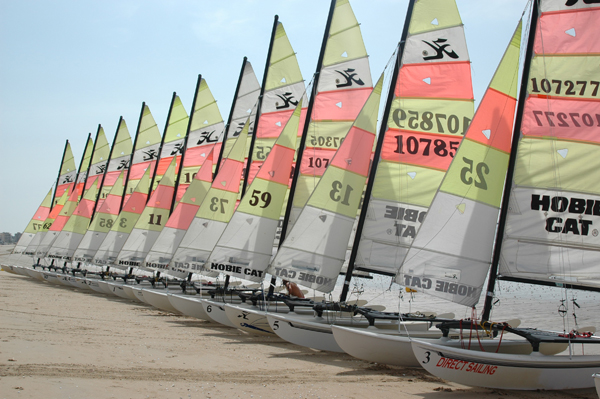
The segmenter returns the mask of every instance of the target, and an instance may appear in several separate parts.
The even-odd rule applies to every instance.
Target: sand
[[[419,369],[407,369],[369,363],[346,355],[313,350],[291,344],[277,338],[253,336],[231,328],[188,317],[169,314],[150,307],[122,299],[55,285],[2,271],[0,277],[0,398],[355,398],[491,398],[506,397],[529,398],[596,398],[595,389],[557,392],[517,392],[466,387],[438,379]]]

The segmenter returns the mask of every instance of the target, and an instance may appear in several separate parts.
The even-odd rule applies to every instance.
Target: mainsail
[[[88,138],[83,157],[81,161],[77,176],[76,184],[78,192],[82,193],[85,191],[84,188],[87,177],[90,164],[92,156],[94,149],[94,142],[91,137],[91,133],[88,134]]]
[[[527,95],[519,100],[525,104],[518,127],[520,134],[513,179],[509,188],[510,196],[504,233],[501,237],[501,256],[499,262],[499,274],[505,279],[552,285],[568,285],[598,289],[600,285],[600,226],[600,186],[597,179],[600,162],[600,78],[598,66],[600,62],[600,4],[596,1],[556,1],[543,1],[535,35],[527,85]]]
[[[207,261],[213,271],[223,272],[229,275],[259,282],[264,279],[264,272],[271,260],[273,245],[280,216],[287,194],[289,177],[296,149],[297,135],[301,117],[303,100],[301,99],[276,141],[272,145],[269,152],[243,198],[209,257]]]
[[[518,76],[521,35],[521,25],[519,25],[487,90],[464,138],[433,201],[417,235],[396,278],[396,282],[412,289],[420,291],[468,306],[473,306],[478,302],[482,286],[490,266],[494,239],[510,151],[518,85]]]
[[[361,201],[363,188],[365,184],[370,166],[371,154],[376,134],[377,118],[383,84],[383,73],[346,135],[340,137],[343,141],[337,151],[330,159],[330,164],[322,175],[318,183],[291,230],[287,235],[268,270],[269,274],[324,292],[332,292],[345,259],[348,243]]]
[[[234,212],[239,190],[248,134],[250,119],[249,118],[235,141],[234,145],[220,168],[195,216],[170,263],[168,273],[176,275],[186,275],[190,272],[203,270],[208,256],[211,252]]]
[[[38,232],[42,230],[44,223],[50,212],[52,204],[53,187],[52,186],[23,232],[12,252],[14,254],[22,254],[31,241]]]
[[[40,229],[33,237],[26,248],[23,252],[25,254],[33,257],[36,255],[36,251],[38,247],[43,240],[58,215],[66,203],[69,196],[69,191],[70,190],[66,189],[51,209],[48,215],[44,221]]]
[[[129,198],[135,189],[147,170],[150,174],[150,179],[153,176],[156,162],[158,157],[161,140],[161,134],[152,115],[148,106],[143,103],[134,144],[134,149],[133,156],[126,181],[126,188],[124,196],[124,204]]]
[[[56,205],[64,193],[70,194],[70,192],[77,178],[77,174],[76,165],[70,145],[67,139],[57,180],[55,193],[54,193],[52,206]],[[87,151],[83,154],[87,153]]]
[[[446,0],[421,0],[415,2],[410,21],[392,101],[380,157],[375,160],[376,173],[368,201],[364,223],[361,227],[355,264],[357,269],[390,275],[395,274],[406,254],[470,122],[473,115],[473,96],[469,60],[462,22],[455,2]]]
[[[169,217],[174,199],[175,183],[175,176],[177,164],[177,157],[173,156],[170,164],[160,181],[158,185],[151,195],[147,203],[123,247],[117,257],[114,263],[118,265],[124,265],[130,267],[141,267],[143,261],[162,230]]]
[[[333,11],[325,33],[326,41],[322,50],[322,59],[317,68],[318,75],[314,105],[310,107],[309,124],[305,129],[307,133],[306,143],[301,162],[300,173],[295,184],[293,199],[293,207],[288,218],[288,231],[294,223],[333,156],[342,143],[344,138],[372,90],[372,82],[368,58],[358,23],[348,0],[332,0]]]
[[[92,262],[97,251],[116,221],[120,211],[124,187],[124,178],[126,171],[121,171],[116,181],[102,204],[96,212],[86,232],[73,255],[73,260],[79,262]]]
[[[99,248],[94,257],[94,263],[100,265],[111,264],[115,260],[138,220],[146,205],[148,194],[150,187],[150,179],[151,167],[148,167],[139,181],[133,192],[129,197]]]
[[[123,170],[128,170],[131,159],[132,147],[132,141],[125,121],[121,116],[119,121],[111,149],[108,165],[103,180],[101,190],[96,206],[96,210],[100,209],[104,201],[107,197],[119,176],[121,176]]]
[[[108,142],[104,130],[100,124],[98,128],[95,141],[94,148],[84,187],[86,191],[90,189],[97,179],[102,179],[105,173],[110,153],[110,146]],[[78,195],[83,196],[85,192],[80,192]]]
[[[193,102],[193,109],[191,114],[189,130],[181,174],[178,176],[177,195],[176,201],[181,200],[188,187],[193,181],[200,168],[205,162],[209,161],[211,165],[215,165],[217,162],[224,135],[224,123],[216,101],[213,96],[205,80],[199,75],[195,98]]]

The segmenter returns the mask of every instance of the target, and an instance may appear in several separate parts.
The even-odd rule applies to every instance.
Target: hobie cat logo
[[[599,233],[597,229],[589,228],[593,226],[593,221],[584,219],[582,215],[600,216],[600,201],[591,199],[577,198],[569,198],[560,196],[552,197],[545,195],[541,196],[536,194],[532,194],[530,208],[535,211],[542,211],[547,216],[550,212],[567,214],[567,215],[546,217],[545,230],[550,233],[561,233],[584,236],[590,236],[597,237]],[[567,217],[569,213],[577,217]]]
[[[435,52],[435,54],[430,56],[427,50],[422,51],[423,56],[423,60],[427,61],[429,60],[442,59],[446,55],[451,58],[456,59],[460,57],[452,50],[446,49],[451,45],[447,43],[447,39],[439,38],[437,40],[433,40],[431,43],[427,41],[423,40],[423,42],[430,46]]]
[[[215,132],[215,130],[212,131],[208,132],[201,132],[200,134],[201,136],[198,141],[196,145],[201,145],[206,142],[207,143],[217,142],[218,141],[218,137],[212,137]]]
[[[283,101],[283,105],[279,105],[279,101],[275,103],[276,107],[276,109],[280,109],[289,108],[291,104],[292,105],[296,106],[298,105],[298,101],[294,101],[293,98],[294,98],[293,93],[289,92],[287,92],[280,95],[278,93],[277,97],[278,97]]]
[[[144,151],[143,161],[149,161],[157,158],[157,151],[154,149],[150,149],[152,150]]]
[[[577,4],[580,1],[578,0],[567,0],[565,4],[566,6],[570,7]],[[600,4],[600,0],[583,0],[583,4]]]
[[[358,75],[353,68],[349,68],[343,71],[334,70],[338,73],[344,77],[345,81],[346,82],[340,83],[340,79],[336,79],[336,87],[338,88],[351,86],[355,83],[360,86],[364,86],[364,82],[356,75]]]
[[[173,156],[177,154],[182,154],[183,152],[183,143],[177,143],[174,148],[170,154],[170,156]]]
[[[106,167],[106,163],[104,163],[104,164],[96,166],[96,175],[105,173]]]
[[[129,160],[121,160],[120,164],[118,165],[117,170],[121,170],[125,169],[129,167]]]
[[[66,175],[68,176],[65,176],[61,184],[64,184],[73,182],[73,177],[70,175]]]

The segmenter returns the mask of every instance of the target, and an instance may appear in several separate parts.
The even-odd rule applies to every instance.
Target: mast
[[[357,256],[359,243],[367,213],[369,201],[373,187],[385,136],[385,133],[393,99],[394,99],[394,91],[397,81],[406,40],[414,6],[416,0],[410,0],[408,7],[401,39],[399,43],[396,60],[392,77],[390,84],[386,105],[383,116],[380,123],[379,135],[376,146],[364,196],[351,253],[342,291],[340,295],[340,302],[344,302],[347,297],[354,267],[354,263]]]
[[[243,61],[238,80],[233,100],[228,119],[227,124],[224,131],[221,148],[219,153],[218,160],[215,166],[214,176],[216,176],[218,172],[221,163],[226,142],[231,123],[233,117],[233,113],[236,105],[237,99],[242,81],[247,61],[246,55],[243,59]]]
[[[516,160],[521,125],[527,92],[527,88],[529,77],[530,66],[533,52],[533,48],[538,17],[539,17],[538,2],[534,0],[532,6],[531,20],[528,41],[519,97],[519,101],[513,131],[513,135],[509,160],[502,201],[502,205],[496,235],[496,239],[488,281],[482,317],[482,321],[488,321],[490,316],[492,305],[494,289],[497,275],[506,220],[507,218],[509,202]]]
[[[313,79],[313,83],[310,100],[307,109],[306,118],[304,124],[300,143],[296,159],[296,165],[294,169],[293,178],[288,197],[288,202],[286,205],[286,210],[282,225],[282,228],[279,241],[280,248],[285,238],[287,227],[293,204],[293,199],[297,182],[300,172],[300,168],[310,121],[315,99],[317,94],[317,90],[320,73],[325,53],[326,46],[329,34],[335,8],[336,0],[331,0],[330,7],[319,56],[315,73]],[[273,275],[269,289],[269,295],[273,294],[276,281],[276,277]]]
[[[133,165],[133,161],[136,150],[137,141],[139,136],[140,128],[143,115],[145,107],[145,102],[142,102],[142,105],[139,118],[135,137],[133,142],[132,151],[130,158],[129,165],[128,170],[127,168],[126,178],[124,182],[124,189],[120,204],[119,211],[123,208],[124,202],[125,197],[127,193],[127,188],[129,180],[130,172]]]
[[[69,142],[67,138],[63,152],[63,154],[59,168],[58,175],[57,175],[55,187],[53,192],[50,210],[53,208],[56,194],[58,187],[62,169],[62,165],[63,165],[66,154],[67,149],[69,145]],[[88,136],[88,140],[90,139],[91,133]],[[87,145],[87,140],[86,142],[86,147]]]
[[[160,160],[162,157],[162,152],[164,143],[166,136],[170,118],[174,103],[176,96],[176,92],[173,91],[172,98],[167,116],[165,126],[162,137],[158,153],[158,156],[154,167],[154,171],[152,176],[149,193],[150,195],[154,190],[154,183]],[[149,194],[148,200],[150,198]]]
[[[187,148],[189,136],[190,131],[196,103],[198,93],[202,79],[202,75],[199,73],[198,77],[193,100],[192,102],[192,106],[185,137],[184,140],[184,145],[182,149],[182,153],[180,161],[176,174],[177,176],[174,187],[174,192],[172,201],[169,213],[169,216],[173,212],[175,205],[179,183],[181,177],[181,173],[183,169],[184,159]]]
[[[246,190],[251,167],[253,150],[255,143],[261,111],[262,102],[267,81],[268,73],[275,36],[278,24],[278,15],[275,15],[274,20],[271,37],[264,69],[263,80],[261,85],[254,125],[250,146],[248,152],[248,157],[241,193],[242,197],[244,195]]]

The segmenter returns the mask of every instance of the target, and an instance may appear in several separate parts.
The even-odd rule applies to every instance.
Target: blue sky
[[[198,73],[202,74],[218,102],[223,118],[227,119],[243,57],[247,56],[261,82],[274,14],[278,15],[296,52],[304,78],[309,82],[315,69],[329,6],[328,0],[236,0],[218,1],[196,0],[106,0],[101,2],[56,0],[51,2],[0,0],[0,199],[0,231],[17,232],[25,227],[56,177],[65,140],[69,139],[78,165],[88,132],[94,133],[101,123],[110,142],[121,114],[133,135],[143,100],[149,106],[162,133],[172,93],[176,91],[189,112]],[[463,20],[471,59],[475,99],[481,98],[525,7],[527,0],[456,0]],[[408,0],[350,0],[361,27],[375,81],[389,60],[401,34]]]

